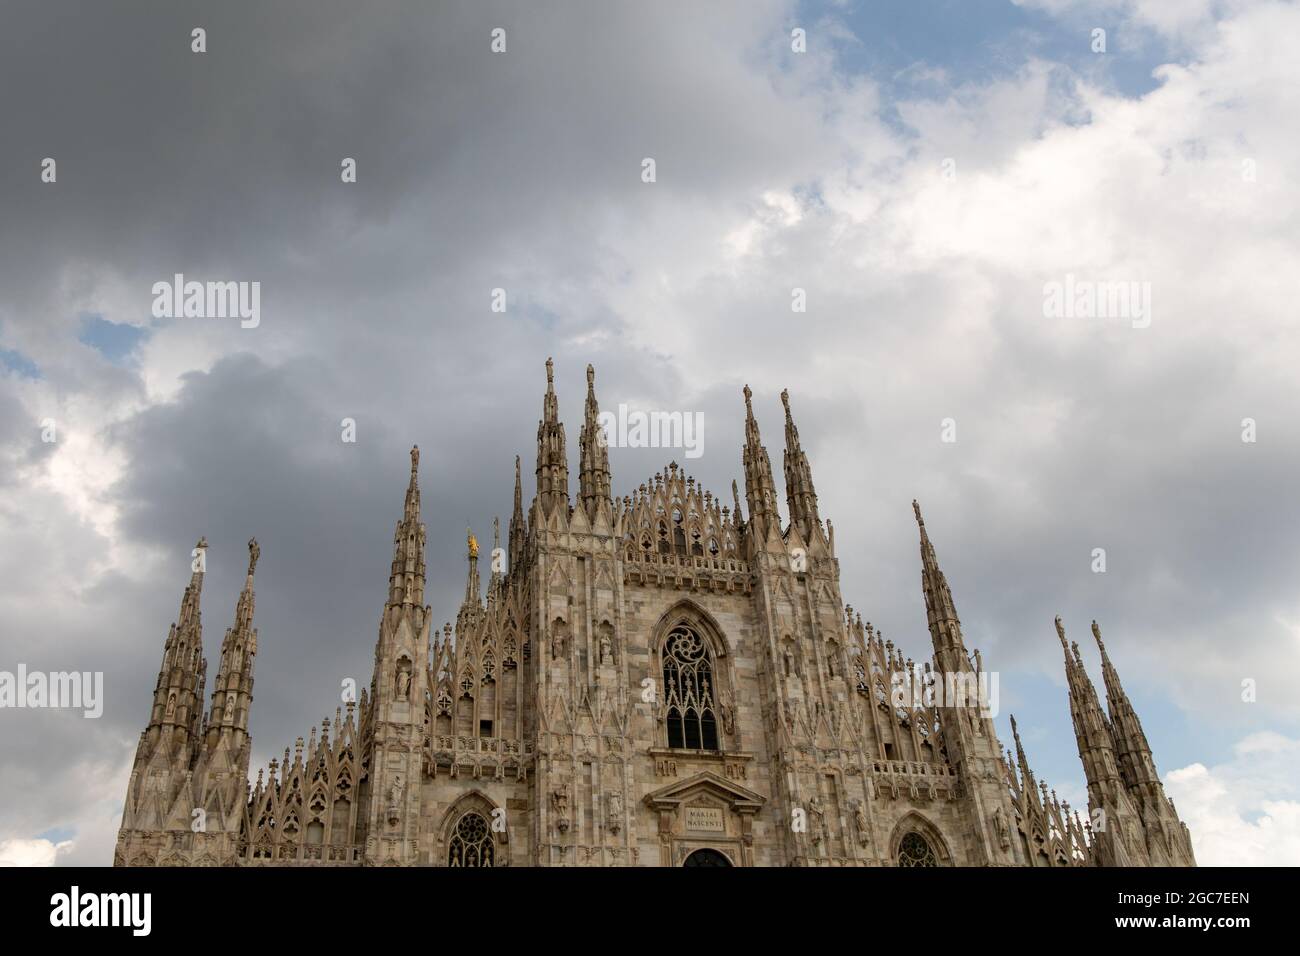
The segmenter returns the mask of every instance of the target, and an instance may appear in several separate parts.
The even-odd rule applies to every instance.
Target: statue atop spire
[[[472,560],[477,560],[479,551],[477,539],[473,534],[471,530],[467,526],[467,541],[468,557]]]
[[[420,513],[420,492],[417,473],[419,458],[418,446],[413,446],[410,452],[411,464],[410,477],[405,497],[402,516],[396,526],[394,537],[394,554],[390,576],[389,604],[395,606],[411,604],[417,607],[422,606],[425,582],[425,563],[424,554],[425,532]]]
[[[608,438],[600,419],[600,412],[594,389],[594,367],[589,363],[586,370],[587,382],[587,392],[584,410],[584,421],[580,434],[580,473],[579,480],[581,501],[590,519],[595,523],[599,510],[605,510],[607,520],[612,519],[609,509],[612,505],[611,492],[611,480],[608,451]]]
[[[801,445],[798,430],[792,418],[788,390],[782,390],[781,397],[785,412],[785,430],[786,448],[784,454],[784,470],[788,506],[791,524],[798,527],[804,541],[810,543],[816,538],[825,537],[818,511],[817,499],[809,461]]]
[[[255,571],[256,565],[260,557],[260,549],[255,538],[251,538],[248,543],[249,557],[247,576],[252,577]]]
[[[756,536],[760,543],[770,525],[780,532],[780,518],[777,510],[774,485],[769,457],[761,439],[758,425],[753,415],[752,402],[752,391],[746,383],[743,390],[746,407],[745,440],[742,455],[746,485],[746,496],[749,509],[749,522],[756,530]]]
[[[567,456],[563,423],[559,421],[557,397],[554,388],[554,362],[549,356],[546,363],[547,387],[543,404],[543,418],[539,421],[536,476],[537,480],[537,499],[544,514],[549,515],[560,512],[567,516],[569,507]]]

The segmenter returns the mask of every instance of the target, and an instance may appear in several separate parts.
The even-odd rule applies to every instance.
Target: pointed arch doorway
[[[710,848],[702,848],[694,851],[688,855],[682,863],[682,867],[733,867],[732,863],[725,855],[718,851]]]

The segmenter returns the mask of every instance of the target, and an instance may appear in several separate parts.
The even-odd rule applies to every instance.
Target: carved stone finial
[[[916,521],[920,527],[924,528],[924,522],[917,499],[913,499],[912,504]]]
[[[1054,622],[1057,633],[1063,647],[1066,647],[1066,639],[1061,617],[1057,615]]]
[[[554,366],[552,358],[548,357],[546,361],[546,367],[548,387],[553,385],[553,374]]]
[[[747,411],[752,412],[752,392],[749,386],[746,384],[743,388],[743,393],[745,400]]]
[[[260,556],[260,549],[255,538],[251,538],[248,543],[249,555],[249,562],[247,575],[251,577],[254,573],[256,565]]]
[[[418,445],[413,445],[413,446],[410,452],[411,462],[411,471],[413,475],[417,472],[419,463],[419,452]]]

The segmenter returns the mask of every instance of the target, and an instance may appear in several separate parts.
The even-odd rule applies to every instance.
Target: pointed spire
[[[816,495],[808,459],[801,446],[798,431],[791,414],[788,390],[782,390],[781,397],[785,412],[785,434],[784,471],[788,505],[791,523],[798,526],[805,541],[811,541],[814,534],[821,534],[821,528]]]
[[[149,723],[146,734],[156,735],[164,726],[195,741],[201,730],[206,666],[202,651],[201,593],[205,575],[208,543],[205,537],[200,537],[191,554],[191,577],[182,597],[176,622],[171,625],[165,643]]]
[[[1089,788],[1090,807],[1110,806],[1120,783],[1111,733],[1093,684],[1083,664],[1077,643],[1072,645],[1067,640],[1060,615],[1055,617],[1055,628],[1064,653],[1071,714],[1080,756]]]
[[[780,523],[769,456],[762,442],[758,425],[753,414],[751,389],[745,384],[743,391],[746,407],[745,442],[742,455],[746,485],[746,496],[749,513],[749,523],[759,529],[760,538],[768,526],[773,524],[780,530]]]
[[[558,417],[558,401],[554,390],[553,361],[549,356],[546,363],[547,379],[547,390],[544,397],[543,418],[539,421],[536,476],[537,480],[537,497],[544,514],[550,515],[562,507],[566,515],[569,505],[567,459],[564,428]]]
[[[478,554],[479,550],[477,540],[471,531],[467,526],[467,554],[468,570],[465,599],[466,604],[478,604],[480,596],[480,582],[478,564]]]
[[[489,590],[494,591],[499,587],[503,576],[501,568],[501,562],[499,557],[502,553],[500,538],[500,523],[499,516],[495,516],[493,523],[493,548],[490,554],[490,579]]]
[[[415,445],[411,450],[411,472],[405,499],[402,519],[397,523],[394,539],[394,555],[390,577],[389,606],[409,605],[422,606],[426,579],[424,548],[425,542],[425,528],[420,519],[420,492],[418,481],[419,449]]]
[[[1017,761],[1024,784],[1026,792],[1032,792],[1033,783],[1035,778],[1029,765],[1027,759],[1018,730],[1017,723],[1013,714],[1010,719],[1016,751]]]
[[[508,528],[509,544],[509,572],[513,575],[517,575],[521,568],[526,536],[526,526],[522,506],[521,463],[520,456],[515,456],[515,471],[513,509]]]
[[[914,499],[912,504],[919,531],[922,566],[922,586],[929,624],[938,662],[945,673],[972,669],[963,642],[959,620],[948,583],[938,563],[936,553],[928,534],[918,502]]]
[[[608,505],[610,501],[610,486],[611,482],[606,433],[600,422],[600,410],[594,391],[594,366],[587,364],[587,393],[584,411],[584,423],[580,433],[580,496],[589,517],[594,520],[598,506],[603,502]]]
[[[209,546],[205,536],[200,536],[192,552],[191,579],[183,594],[176,626],[180,631],[190,626],[201,627],[200,613],[201,595],[206,567],[206,553]]]
[[[1158,790],[1163,797],[1163,789],[1156,770],[1152,752],[1139,718],[1121,683],[1118,673],[1107,653],[1097,622],[1092,620],[1092,631],[1101,655],[1104,684],[1106,688],[1108,716],[1113,729],[1113,736],[1121,774],[1129,787],[1141,790],[1144,797],[1149,799]]]
[[[224,733],[235,734],[231,753],[240,753],[246,740],[253,687],[254,659],[257,652],[257,630],[253,627],[254,605],[254,573],[261,551],[254,537],[248,541],[249,558],[245,583],[237,602],[234,625],[226,630],[222,644],[219,668],[211,700],[206,734],[208,751],[213,752]],[[247,753],[243,752],[243,773],[247,772]]]

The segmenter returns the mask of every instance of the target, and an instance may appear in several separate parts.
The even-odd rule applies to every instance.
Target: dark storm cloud
[[[156,3],[133,6],[49,3],[8,8],[0,35],[0,211],[0,348],[18,349],[41,369],[39,382],[0,371],[0,488],[26,495],[4,513],[12,542],[0,561],[0,607],[18,660],[104,670],[110,692],[104,717],[81,736],[49,715],[23,715],[21,744],[7,736],[0,771],[16,768],[34,796],[20,811],[0,804],[0,838],[78,816],[71,768],[129,759],[199,535],[211,542],[204,596],[205,650],[211,666],[233,613],[251,535],[260,540],[255,758],[270,758],[336,707],[342,677],[367,684],[411,447],[419,443],[433,620],[453,619],[465,586],[465,524],[487,545],[494,515],[508,522],[515,455],[521,455],[528,506],[546,357],[553,354],[574,490],[586,363],[595,363],[601,405],[702,413],[704,456],[668,449],[612,449],[614,494],[625,494],[674,459],[729,505],[739,469],[746,379],[780,485],[784,422],[778,392],[786,386],[840,552],[844,597],[918,658],[927,648],[910,499],[920,497],[971,640],[996,667],[1060,671],[1051,619],[1059,611],[1082,644],[1094,615],[1147,686],[1181,699],[1212,686],[1217,708],[1230,704],[1241,668],[1266,656],[1299,569],[1297,511],[1288,504],[1299,442],[1277,379],[1256,377],[1227,333],[1158,323],[1147,337],[1045,335],[1025,314],[1037,307],[1039,277],[1003,279],[954,255],[914,263],[913,235],[888,216],[911,197],[888,164],[909,147],[877,134],[873,90],[839,85],[805,66],[768,68],[788,30],[784,4]],[[262,283],[262,325],[248,331],[223,320],[150,320],[151,284],[174,275]],[[109,321],[150,326],[133,364],[115,365],[78,338],[89,306]],[[60,432],[106,475],[40,471],[53,458],[32,412],[54,402],[71,417]],[[877,171],[887,202],[846,226],[824,194]],[[962,155],[962,170],[1003,162],[1023,148],[1013,132]],[[753,260],[718,252],[739,225],[757,223]],[[1234,431],[1243,415],[1259,415],[1268,441],[1244,447]],[[791,317],[791,287],[809,287],[811,312]],[[959,443],[939,445],[939,420],[957,417]],[[1078,776],[1067,738],[1059,761],[1042,769]],[[58,185],[39,183],[42,157],[58,158]],[[1086,570],[1095,546],[1108,548],[1108,575]],[[488,52],[489,29],[508,30],[508,54]],[[780,220],[783,196],[801,197],[801,219]],[[339,182],[341,158],[357,158],[358,183]],[[190,53],[190,29],[206,27],[208,53]],[[659,183],[639,182],[644,156],[657,158]],[[504,316],[487,308],[495,287],[508,292]],[[340,441],[342,418],[357,420],[357,443]],[[107,862],[103,841],[84,850],[84,862]],[[104,785],[120,800],[125,777]]]

